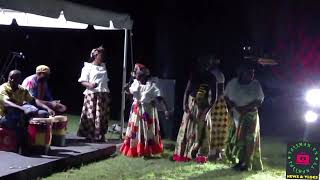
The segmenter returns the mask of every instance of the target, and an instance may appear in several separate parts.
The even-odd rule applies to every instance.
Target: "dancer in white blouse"
[[[109,95],[110,91],[108,85],[109,80],[107,71],[106,66],[104,62],[104,48],[99,46],[99,48],[93,49],[90,55],[90,63],[85,62],[78,82],[80,82],[86,89],[83,94],[84,94],[84,102],[80,122],[78,133],[78,136],[85,137],[90,141],[94,142],[98,141],[103,142],[105,141],[105,134],[107,131],[108,124],[109,106],[109,102],[110,100]]]
[[[259,118],[258,109],[261,105],[264,99],[264,94],[261,86],[258,80],[254,79],[254,66],[249,64],[243,64],[238,70],[238,77],[233,79],[227,84],[225,92],[225,98],[227,102],[229,109],[232,113],[232,117],[234,120],[234,125],[230,132],[231,132],[229,142],[226,151],[227,156],[230,161],[238,164],[233,168],[243,171],[252,170],[263,170],[263,166],[261,158],[260,131],[260,125]]]
[[[162,141],[160,135],[160,131],[159,120],[155,103],[157,102],[161,105],[166,109],[165,114],[168,120],[168,115],[167,106],[155,82],[149,79],[149,71],[144,65],[140,64],[136,64],[135,69],[136,74],[136,78],[131,85],[132,86],[126,88],[126,92],[132,95],[134,100],[131,111],[126,134],[124,142],[120,150],[123,155],[130,157],[140,157],[138,156],[148,157],[152,155],[162,153],[163,151],[163,146]]]

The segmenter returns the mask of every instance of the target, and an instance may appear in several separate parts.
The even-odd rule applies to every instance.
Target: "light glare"
[[[308,123],[313,123],[313,122],[317,121],[318,117],[318,114],[312,111],[307,111],[305,115],[305,121]]]
[[[309,90],[306,94],[306,100],[310,105],[315,106],[319,106],[320,104],[320,89],[313,89]]]

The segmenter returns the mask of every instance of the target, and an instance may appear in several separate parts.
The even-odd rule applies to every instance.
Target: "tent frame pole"
[[[120,138],[123,139],[124,137],[123,128],[124,130],[124,120],[125,102],[125,98],[126,94],[125,94],[124,90],[123,90],[126,84],[127,66],[127,48],[128,34],[128,30],[126,29],[124,29],[125,33],[124,44],[124,48],[123,65],[122,83],[122,92],[121,109],[121,132]]]

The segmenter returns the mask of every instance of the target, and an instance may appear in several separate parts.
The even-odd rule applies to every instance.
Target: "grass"
[[[159,180],[166,179],[170,180],[189,179],[195,179],[199,180],[206,179],[218,179],[225,180],[232,179],[236,180],[245,179],[270,180],[277,179],[285,179],[285,166],[286,146],[280,138],[266,138],[262,140],[263,159],[265,170],[260,172],[247,172],[243,173],[232,170],[228,165],[222,164],[208,163],[203,165],[197,164],[191,162],[187,163],[178,163],[170,160],[173,152],[174,142],[169,141],[165,141],[166,148],[163,154],[157,158],[153,159],[145,160],[141,158],[128,158],[121,155],[117,155],[108,159],[83,166],[78,169],[72,169],[65,172],[57,173],[43,179],[48,180],[97,180],[108,179],[112,180],[125,179],[148,179],[152,180],[154,179]],[[75,127],[77,127],[77,123],[74,125],[70,122],[70,132]],[[71,121],[80,119],[72,116],[69,120]]]
[[[76,115],[68,115],[68,133],[76,133],[78,129],[79,123],[79,121],[80,117]],[[120,137],[120,135],[118,134],[108,133],[106,136],[107,139],[119,139]],[[120,123],[121,122],[112,120],[108,122],[109,126],[110,126],[115,123],[120,124]]]
[[[80,117],[75,115],[68,115],[68,131],[69,133],[76,132],[78,129],[79,121]]]

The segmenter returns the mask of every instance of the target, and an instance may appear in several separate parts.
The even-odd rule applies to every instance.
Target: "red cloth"
[[[207,162],[208,160],[209,159],[205,156],[199,156],[197,157],[196,157],[195,161],[198,163],[202,164]]]
[[[50,144],[51,137],[52,125],[49,123],[45,123],[41,124],[29,124],[28,130],[29,140],[30,140],[32,144],[34,144],[36,143],[37,135],[40,133],[45,133],[45,140],[44,145],[46,145]]]
[[[191,160],[190,158],[177,155],[178,154],[174,154],[173,156],[173,160],[179,162],[187,162]]]
[[[120,150],[121,153],[126,156],[131,157],[148,156],[152,154],[159,154],[163,152],[163,143],[161,142],[158,144],[155,143],[155,144],[145,146],[144,144],[140,143],[138,143],[138,145],[136,147],[130,148],[130,144],[129,140],[125,140],[125,141],[121,147]]]
[[[0,150],[3,151],[11,151],[15,152],[17,149],[17,139],[16,134],[14,130],[9,130],[1,128],[0,129]]]

